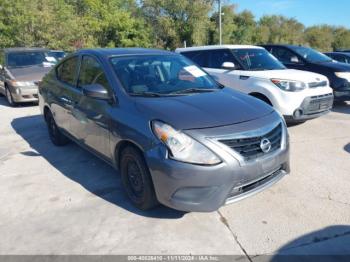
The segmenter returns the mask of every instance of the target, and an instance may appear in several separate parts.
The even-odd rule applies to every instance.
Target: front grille
[[[305,111],[305,114],[311,114],[315,112],[323,111],[328,110],[332,107],[333,103],[333,94],[324,94],[326,95],[312,96],[310,101]]]
[[[308,84],[310,88],[325,87],[326,87],[328,83],[326,82],[328,81],[321,81],[319,82],[312,82]]]
[[[246,184],[245,185],[233,188],[229,194],[228,197],[227,201],[230,201],[231,199],[236,197],[242,194],[252,191],[258,187],[259,187],[267,183],[275,178],[280,175],[283,171],[282,167],[279,167],[277,170],[267,175],[262,177],[261,179],[253,181],[253,182]]]
[[[232,139],[218,140],[222,143],[229,147],[243,156],[245,160],[252,160],[273,152],[277,150],[281,147],[282,133],[282,125],[281,123],[269,132],[263,135],[254,137],[236,139]],[[261,142],[263,138],[267,138],[271,144],[271,148],[269,152],[265,153],[262,150],[260,146]]]

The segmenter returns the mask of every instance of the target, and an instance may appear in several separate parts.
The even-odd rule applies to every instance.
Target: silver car
[[[181,55],[166,51],[147,49],[95,49],[91,50],[81,50],[65,58],[45,77],[39,87],[39,103],[46,122],[51,140],[56,145],[61,146],[72,140],[100,157],[120,171],[122,182],[128,197],[140,209],[149,209],[160,203],[178,210],[193,211],[213,211],[224,205],[244,198],[267,188],[289,173],[289,155],[288,132],[284,121],[278,113],[271,107],[257,99],[222,86],[217,83],[200,68]]]
[[[50,68],[57,62],[55,58],[48,55],[48,50],[40,48],[7,48],[0,51],[0,94],[5,95],[9,104],[14,107],[17,103],[30,102],[38,102],[38,84],[44,75],[49,72]]]

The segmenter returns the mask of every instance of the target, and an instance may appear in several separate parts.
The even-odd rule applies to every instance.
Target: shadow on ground
[[[267,261],[272,262],[286,262],[303,261],[307,262],[312,261],[312,262],[345,261],[349,261],[348,259],[350,255],[350,226],[346,225],[335,225],[337,226],[332,226],[306,234],[290,242],[283,246],[272,255],[260,255],[251,259],[255,262],[263,262]]]
[[[82,149],[77,145],[73,143],[63,147],[55,147],[49,139],[47,132],[46,125],[41,115],[30,116],[14,119],[11,124],[15,131],[30,145],[33,150],[29,151],[19,152],[22,154],[31,157],[36,157],[41,156],[46,159],[49,163],[65,176],[81,185],[93,194],[101,198],[140,216],[160,218],[171,219],[175,219],[183,217],[185,213],[161,206],[150,211],[141,211],[133,206],[124,194],[121,183],[120,177],[117,171],[104,162],[88,152]]]

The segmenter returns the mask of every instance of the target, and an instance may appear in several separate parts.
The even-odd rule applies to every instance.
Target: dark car
[[[270,44],[268,45],[261,45],[266,49],[283,63],[286,67],[296,69],[314,72],[325,75],[329,79],[331,88],[333,88],[335,100],[350,100],[350,65],[342,63],[334,62],[333,59],[311,48],[307,47],[291,45],[274,45]]]
[[[344,52],[326,52],[328,53],[324,53],[324,54],[337,61],[343,63],[350,64],[350,53]]]
[[[170,52],[150,49],[96,49],[92,50],[81,50],[64,58],[43,80],[39,88],[39,104],[47,124],[50,138],[55,145],[63,145],[72,140],[78,143],[120,170],[122,182],[128,196],[135,205],[142,209],[152,208],[159,202],[176,209],[190,211],[213,211],[224,205],[259,192],[272,185],[289,172],[289,152],[287,128],[281,116],[271,107],[257,99],[221,86],[202,70],[182,55]]]
[[[13,106],[20,102],[38,102],[38,84],[44,75],[49,72],[50,68],[54,65],[55,59],[49,56],[47,49],[37,48],[8,48],[0,51],[0,94],[5,95],[9,104]]]
[[[350,51],[350,49],[342,49],[340,50],[336,50],[336,52],[344,52],[349,53]]]

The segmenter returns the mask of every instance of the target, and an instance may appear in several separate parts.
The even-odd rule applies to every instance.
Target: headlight
[[[285,91],[293,92],[300,91],[304,90],[306,88],[306,84],[302,82],[298,81],[285,80],[277,79],[271,79],[272,83],[273,83],[281,89]]]
[[[350,72],[336,72],[335,74],[337,77],[345,79],[349,82],[350,82]]]
[[[155,135],[166,145],[170,152],[170,157],[175,160],[196,164],[209,165],[214,165],[220,163],[221,161],[213,152],[203,145],[182,132],[175,129],[168,125],[159,121],[152,121],[152,128]]]
[[[35,83],[34,82],[26,81],[11,81],[11,85],[15,87],[24,87],[35,86]]]

